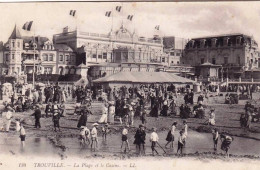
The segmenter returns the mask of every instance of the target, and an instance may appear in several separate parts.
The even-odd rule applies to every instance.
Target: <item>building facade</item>
[[[3,55],[1,60],[3,60],[2,72],[6,75],[18,75],[27,73],[32,74],[35,66],[35,74],[69,74],[71,69],[71,73],[74,74],[76,73],[75,69],[76,65],[76,53],[69,46],[65,45],[54,45],[52,41],[45,37],[37,36],[34,37],[30,36],[21,36],[19,29],[15,26],[14,30],[8,40],[3,46],[1,51]]]
[[[134,71],[134,70],[141,71],[145,71],[150,70],[156,65],[168,65],[168,57],[163,51],[163,46],[162,39],[156,36],[152,38],[139,37],[135,32],[132,33],[122,25],[119,29],[115,31],[111,31],[107,34],[90,33],[77,30],[71,32],[67,29],[63,30],[63,33],[54,35],[53,38],[55,44],[65,44],[71,47],[75,51],[77,51],[78,56],[77,61],[77,65],[82,63],[89,67],[90,72],[87,74],[95,77],[99,77],[103,75],[108,75],[113,74],[119,71],[125,70]]]
[[[111,31],[107,34],[90,33],[77,30],[70,32],[67,27],[61,34],[55,34],[53,37],[53,41],[46,37],[38,36],[33,37],[21,35],[19,30],[16,26],[7,42],[3,46],[1,52],[3,61],[1,65],[3,72],[7,75],[11,75],[32,74],[34,69],[36,74],[57,74],[61,75],[74,74],[78,74],[84,71],[83,75],[87,75],[88,79],[94,79],[124,71],[137,72],[152,72],[156,71],[160,68],[168,65],[169,61],[168,55],[165,54],[163,50],[163,39],[158,36],[155,36],[151,38],[139,37],[135,32],[131,32],[122,25],[117,31]]]
[[[219,77],[239,78],[239,77],[243,76],[244,71],[257,68],[259,67],[259,56],[258,45],[256,41],[255,41],[253,37],[242,34],[230,34],[228,35],[222,35],[209,37],[195,38],[190,40],[185,46],[184,55],[181,59],[182,63],[190,65],[196,68],[196,76],[201,76],[197,73],[201,72],[198,70],[202,64],[206,63],[210,63],[214,65],[218,65],[223,66],[219,70]]]
[[[163,47],[164,53],[166,53],[167,54],[169,59],[168,61],[168,65],[171,66],[181,65],[181,57],[183,56],[183,52],[186,44],[188,41],[187,39],[175,37],[176,36],[166,36],[164,37],[163,38]]]

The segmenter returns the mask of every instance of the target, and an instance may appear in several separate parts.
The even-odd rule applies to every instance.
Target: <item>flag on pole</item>
[[[160,25],[156,25],[155,28],[157,30],[161,29],[160,28]]]
[[[27,30],[25,31],[30,31],[32,26],[33,21],[28,21],[30,22],[26,22],[23,26],[22,29]]]
[[[111,15],[111,11],[107,11],[105,14],[105,16],[110,17]]]
[[[116,11],[120,12],[122,7],[123,6],[116,6]]]
[[[70,10],[70,15],[74,17],[76,13],[76,10]]]
[[[132,21],[133,17],[133,15],[128,15],[127,19],[131,21]]]

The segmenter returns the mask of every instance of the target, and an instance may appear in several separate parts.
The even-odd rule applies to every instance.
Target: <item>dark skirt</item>
[[[27,136],[23,135],[20,135],[21,141],[25,141],[25,137]]]
[[[122,141],[127,141],[128,137],[127,139],[127,135],[122,135]]]
[[[171,133],[171,131],[169,131],[167,135],[166,140],[167,141],[169,142],[174,141],[174,137]]]
[[[224,151],[228,151],[230,147],[231,142],[227,141],[223,141],[221,145],[221,149]]]
[[[218,138],[216,139],[213,138],[213,140],[214,144],[218,144]]]

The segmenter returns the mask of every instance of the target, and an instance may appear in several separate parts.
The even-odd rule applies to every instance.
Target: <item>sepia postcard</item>
[[[68,170],[90,169],[105,170],[137,170],[190,169],[197,170],[208,169],[249,170],[260,169],[260,44],[260,2],[254,1],[159,1],[35,1],[0,1],[0,8],[0,170],[18,169],[45,170],[61,169]]]

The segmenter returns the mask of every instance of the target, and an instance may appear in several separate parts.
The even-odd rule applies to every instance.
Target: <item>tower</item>
[[[21,66],[22,58],[23,42],[20,32],[16,25],[15,26],[11,35],[8,40],[7,44],[6,45],[6,50],[4,54],[5,56],[5,60],[8,66],[8,75],[20,74],[21,72]]]

